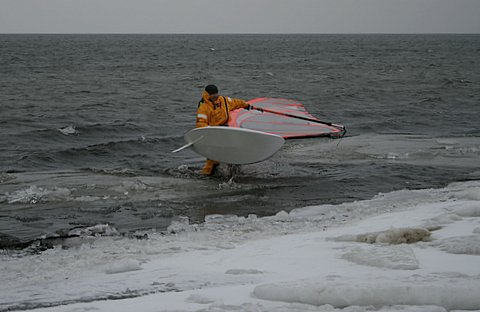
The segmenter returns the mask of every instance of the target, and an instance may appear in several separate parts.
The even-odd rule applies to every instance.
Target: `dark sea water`
[[[125,235],[148,229],[164,230],[173,219],[186,215],[193,222],[202,222],[208,214],[269,215],[299,207],[328,203],[339,203],[370,198],[379,193],[405,189],[437,188],[456,181],[480,179],[480,35],[0,35],[0,247],[24,246],[40,238],[72,236],[94,225],[109,224],[107,228]],[[211,83],[217,84],[222,94],[247,100],[259,97],[289,98],[302,102],[311,114],[323,120],[345,125],[349,131],[344,139],[306,139],[289,141],[274,157],[264,162],[234,169],[222,164],[214,178],[205,178],[198,174],[204,160],[189,149],[172,155],[172,150],[184,144],[183,134],[193,128],[197,104],[204,86]]]

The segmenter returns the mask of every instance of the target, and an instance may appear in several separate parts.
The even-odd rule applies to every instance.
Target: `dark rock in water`
[[[28,246],[29,246],[30,242],[26,242],[21,240],[16,237],[6,234],[0,232],[0,249],[22,249]]]

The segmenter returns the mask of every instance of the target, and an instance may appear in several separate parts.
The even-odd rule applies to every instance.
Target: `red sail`
[[[344,126],[327,123],[316,118],[307,112],[302,104],[292,100],[273,98],[258,98],[248,101],[248,103],[258,108],[265,109],[265,111],[252,110],[248,111],[243,109],[236,110],[231,112],[231,119],[229,123],[229,127],[235,127],[256,130],[274,134],[281,136],[286,139],[312,137],[340,137],[344,135],[346,131]]]

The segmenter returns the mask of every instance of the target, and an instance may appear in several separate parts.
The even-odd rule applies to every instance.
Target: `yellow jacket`
[[[204,91],[202,95],[202,99],[199,103],[196,120],[196,127],[215,126],[220,126],[227,125],[230,118],[229,112],[236,109],[243,108],[247,108],[249,104],[247,104],[244,100],[238,99],[234,99],[229,97],[219,96],[215,102],[210,101],[208,92]]]

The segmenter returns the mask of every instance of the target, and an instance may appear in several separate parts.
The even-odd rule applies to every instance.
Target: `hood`
[[[210,99],[210,94],[208,92],[204,91],[203,90],[202,97],[203,101],[206,103],[208,103],[214,106],[215,106],[216,103],[218,105],[220,103],[219,100],[218,100],[214,102],[213,103]]]
[[[211,102],[209,98],[210,96],[208,92],[204,91],[203,90],[202,97],[203,101],[206,102]]]

